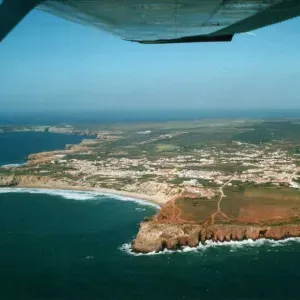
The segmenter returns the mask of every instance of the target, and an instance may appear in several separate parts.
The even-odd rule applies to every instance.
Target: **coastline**
[[[229,247],[237,249],[247,247],[251,248],[265,246],[275,247],[279,247],[293,243],[300,243],[300,237],[289,237],[278,240],[273,239],[261,238],[256,240],[248,239],[237,241],[235,240],[219,242],[221,241],[206,240],[205,242],[200,242],[197,246],[193,247],[187,246],[183,246],[177,249],[169,249],[165,248],[165,249],[159,251],[145,252],[136,252],[132,247],[132,243],[126,243],[121,246],[120,250],[130,255],[137,256],[144,256],[161,255],[179,253],[186,253],[197,252],[209,249],[209,248],[222,247]]]
[[[131,192],[117,190],[105,188],[97,188],[77,186],[58,186],[56,187],[39,184],[35,184],[31,185],[27,184],[23,184],[19,185],[13,186],[6,188],[11,188],[20,189],[24,188],[27,189],[56,190],[77,191],[98,193],[99,194],[111,196],[117,196],[126,197],[142,201],[147,202],[152,205],[154,205],[158,208],[161,208],[163,206],[163,202],[158,201],[154,198],[148,195]]]
[[[141,222],[140,228],[135,240],[131,243],[132,251],[139,253],[159,252],[166,250],[179,250],[187,246],[192,248],[196,248],[200,245],[210,242],[220,243],[229,242],[241,242],[247,240],[257,241],[263,239],[280,241],[289,238],[300,238],[300,223],[287,222],[284,224],[277,225],[265,224],[267,225],[253,224],[249,225],[245,224],[192,224],[186,223],[182,224],[168,223],[158,223],[154,221],[150,221],[148,222]]]

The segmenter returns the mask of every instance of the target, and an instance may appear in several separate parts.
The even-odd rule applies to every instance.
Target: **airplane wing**
[[[231,41],[234,34],[246,32],[283,21],[300,15],[300,0],[152,0],[47,0],[0,0],[0,41],[19,23],[28,12],[35,8],[51,13],[71,21],[100,28],[119,36],[125,40],[148,44],[222,41]]]

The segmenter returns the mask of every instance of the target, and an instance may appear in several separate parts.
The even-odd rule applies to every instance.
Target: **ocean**
[[[9,132],[7,133],[0,133],[0,166],[8,164],[21,164],[25,163],[29,154],[45,151],[64,149],[67,144],[77,144],[81,142],[84,138],[89,138],[84,136],[61,134],[42,132]]]
[[[191,121],[205,119],[215,119],[220,118],[227,119],[238,118],[247,119],[252,118],[257,119],[296,118],[300,118],[300,109],[255,109],[248,109],[244,110],[238,109],[234,110],[224,109],[203,109],[187,108],[186,110],[180,109],[176,109],[172,109],[149,110],[150,109],[138,110],[103,110],[91,109],[71,110],[58,110],[38,112],[36,111],[0,111],[0,125],[4,125],[8,124],[15,125],[29,124],[34,125],[56,125],[60,123],[79,124],[108,124],[125,123],[148,122],[181,121]]]
[[[290,239],[279,242],[263,240],[257,242],[249,241],[200,245],[196,248],[186,248],[181,251],[166,251],[158,254],[136,255],[130,251],[130,242],[136,235],[140,221],[156,212],[157,207],[148,203],[124,197],[74,191],[4,188],[0,190],[0,300],[19,299],[60,300],[121,299],[161,300],[172,299],[299,299],[300,239]],[[9,163],[22,162],[27,154],[24,147],[17,147],[17,153],[12,160],[0,141],[0,155],[2,162]],[[51,146],[56,145],[56,138],[61,139],[60,135],[51,136]],[[33,143],[32,153],[40,151],[39,143]],[[24,141],[26,133],[22,133],[17,137]]]

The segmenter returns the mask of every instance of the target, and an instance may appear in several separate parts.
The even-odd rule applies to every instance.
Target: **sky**
[[[231,43],[203,43],[160,45],[143,45],[125,41],[101,30],[72,23],[41,11],[34,10],[20,23],[0,45],[0,106],[2,112],[6,110],[15,111],[80,110],[124,110],[139,109],[143,110],[186,109],[190,110],[213,109],[300,109],[300,41],[299,37],[300,27],[300,19],[298,18],[254,31],[248,34],[237,34]]]

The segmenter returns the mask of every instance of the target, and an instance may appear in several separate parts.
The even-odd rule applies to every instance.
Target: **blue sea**
[[[147,109],[141,110],[92,110],[88,109],[84,110],[59,110],[36,112],[38,111],[0,111],[0,125],[12,124],[17,125],[28,124],[37,125],[56,125],[60,123],[79,124],[107,124],[124,123],[147,122],[180,121],[185,121],[205,119],[215,119],[219,118],[223,119],[240,118],[245,119],[249,118],[260,119],[293,118],[300,118],[300,109],[283,109],[279,110],[265,109],[230,110],[222,109],[200,109],[188,108],[185,110],[168,110],[164,109],[158,110],[151,110]]]
[[[0,300],[53,299],[57,300],[124,299],[158,300],[201,299],[299,299],[300,261],[300,239],[290,239],[279,242],[261,240],[257,242],[249,241],[200,245],[196,248],[186,248],[181,251],[168,251],[143,255],[138,255],[131,252],[130,243],[137,233],[139,224],[145,217],[153,215],[158,209],[155,205],[129,198],[110,195],[74,191],[2,188],[0,192]],[[22,162],[28,153],[27,147],[15,147],[16,154],[12,157],[0,140],[0,157],[2,162],[9,163]],[[49,143],[45,142],[43,150],[52,149],[70,142],[67,137],[61,144],[61,135],[50,136],[46,134],[41,140],[51,139]],[[14,137],[13,145],[19,144],[28,139],[27,132]],[[30,151],[37,152],[41,150],[39,142],[32,143]]]
[[[9,132],[7,133],[0,133],[0,166],[11,164],[24,164],[27,160],[28,155],[34,153],[46,151],[64,149],[67,144],[77,144],[81,142],[86,137],[74,135],[61,134],[44,132]]]

